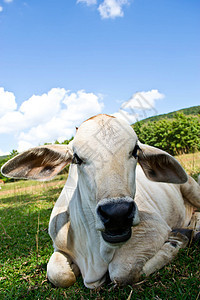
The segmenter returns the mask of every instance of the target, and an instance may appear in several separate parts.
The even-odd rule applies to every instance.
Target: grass
[[[79,277],[75,285],[67,289],[55,288],[47,281],[46,274],[46,265],[53,251],[52,243],[48,233],[48,226],[49,218],[52,208],[62,189],[64,182],[64,176],[59,176],[51,182],[47,183],[24,181],[20,181],[4,185],[0,191],[0,299],[90,299],[179,299],[184,300],[189,299],[200,300],[200,252],[197,245],[193,245],[186,249],[181,250],[175,260],[158,272],[134,286],[128,286],[124,288],[117,287],[113,284],[105,285],[101,288],[97,290],[90,290],[84,287],[81,276]],[[200,173],[200,169],[199,154],[196,156],[183,156],[179,158],[191,174],[196,175],[196,171]]]
[[[200,173],[200,152],[195,152],[197,153],[188,154],[184,154],[176,157],[183,167],[187,172],[189,174],[195,178],[196,180],[197,178],[197,177]]]

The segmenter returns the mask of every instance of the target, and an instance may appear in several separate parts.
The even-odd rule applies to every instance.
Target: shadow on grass
[[[5,204],[10,205],[14,204],[15,205],[16,205],[22,202],[24,203],[32,201],[43,200],[50,201],[48,202],[56,201],[60,194],[63,188],[64,187],[54,186],[56,187],[52,187],[48,188],[46,187],[38,189],[39,188],[32,187],[32,189],[28,191],[24,190],[24,192],[13,190],[13,193],[7,195],[3,194],[2,196],[0,193],[0,208],[4,206]]]

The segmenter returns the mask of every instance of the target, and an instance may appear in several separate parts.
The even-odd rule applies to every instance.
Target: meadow
[[[48,224],[49,218],[52,208],[62,189],[68,175],[59,175],[52,181],[48,182],[18,181],[4,184],[0,191],[0,299],[99,299],[182,299],[180,300],[192,299],[196,300],[200,299],[200,255],[199,246],[195,244],[191,244],[188,248],[181,250],[174,261],[155,274],[132,286],[122,287],[118,287],[113,284],[108,284],[96,290],[90,290],[84,287],[83,282],[80,276],[75,285],[67,289],[55,288],[48,281],[46,277],[46,265],[53,251],[52,243],[48,233]],[[200,174],[200,152],[177,157],[188,173],[197,178],[197,174]]]

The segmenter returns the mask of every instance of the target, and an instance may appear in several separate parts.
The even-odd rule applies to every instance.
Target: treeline
[[[153,122],[154,121],[158,121],[165,118],[166,119],[172,119],[177,115],[175,114],[180,113],[186,115],[191,115],[196,116],[200,115],[200,106],[195,106],[187,108],[172,112],[164,114],[162,114],[150,117],[140,121],[140,123],[144,124],[145,123],[149,122],[149,121]]]
[[[133,127],[138,136],[140,141],[149,145],[154,146],[166,151],[172,155],[177,155],[187,153],[191,153],[195,152],[200,151],[200,115],[195,116],[189,115],[185,115],[182,113],[176,113],[172,119],[163,119],[156,121],[150,121],[146,123],[138,122],[133,125]]]

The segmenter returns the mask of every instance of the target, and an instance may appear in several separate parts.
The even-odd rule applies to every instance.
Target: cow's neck
[[[112,259],[115,251],[115,249],[108,246],[103,240],[100,232],[96,230],[96,226],[95,215],[96,204],[90,199],[91,195],[81,192],[78,184],[75,192],[70,202],[69,207],[70,211],[71,229],[73,232],[73,246],[74,258],[80,269],[86,285],[89,287],[95,283],[103,282],[105,280],[105,276],[108,269],[108,265]]]

